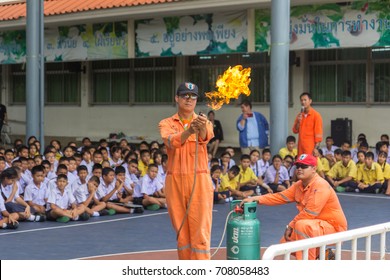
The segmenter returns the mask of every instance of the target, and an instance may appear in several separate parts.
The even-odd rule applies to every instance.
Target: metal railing
[[[390,221],[389,223],[385,223],[346,231],[312,238],[291,242],[284,243],[270,246],[264,253],[262,259],[265,260],[271,260],[278,256],[284,255],[284,259],[286,260],[290,259],[291,252],[303,251],[303,259],[307,261],[309,249],[314,248],[320,248],[319,260],[324,260],[326,247],[328,245],[335,245],[335,256],[336,260],[341,260],[341,248],[342,242],[351,241],[351,260],[357,260],[357,242],[359,238],[365,238],[365,260],[371,260],[371,239],[373,235],[380,235],[380,248],[379,252],[380,256],[380,260],[385,260],[386,252],[386,233],[390,231]]]

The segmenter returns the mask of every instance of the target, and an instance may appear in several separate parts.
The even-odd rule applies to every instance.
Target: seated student
[[[48,186],[44,183],[45,175],[44,167],[40,165],[33,167],[32,172],[32,181],[26,186],[24,194],[24,199],[30,207],[30,208],[35,210],[36,214],[45,215],[46,211],[46,203],[49,193]]]
[[[386,160],[387,160],[388,156],[386,152],[382,151],[380,151],[378,155],[378,159],[377,161],[380,166],[381,166],[384,178],[384,182],[380,188],[378,192],[379,193],[386,193],[387,190],[390,183],[390,164],[388,164]]]
[[[159,169],[157,177],[158,181],[163,185],[163,190],[165,190],[165,181],[167,173],[167,167],[168,155],[163,153],[161,163],[162,170]]]
[[[356,163],[357,168],[359,168],[365,164],[365,154],[367,154],[363,151],[359,151],[357,154],[358,161]]]
[[[30,170],[31,172],[32,167],[33,167],[37,165],[41,165],[42,161],[44,160],[42,155],[38,155],[33,158],[28,158],[28,170]]]
[[[269,186],[263,181],[264,173],[261,172],[263,172],[263,168],[261,167],[261,163],[259,160],[260,156],[260,152],[257,150],[252,150],[249,155],[250,157],[250,167],[253,171],[257,177],[257,185],[263,187],[263,189],[269,189]]]
[[[148,170],[148,167],[150,163],[152,163],[151,157],[150,155],[150,151],[144,149],[140,151],[140,159],[138,162],[138,168],[140,172],[140,177],[141,177],[145,176]]]
[[[241,157],[240,173],[238,179],[238,190],[242,192],[245,196],[246,197],[250,196],[254,194],[257,186],[258,184],[258,178],[250,167],[250,156],[246,154],[242,154]]]
[[[77,205],[76,200],[72,193],[71,188],[65,188],[68,184],[67,176],[64,174],[59,174],[56,179],[56,187],[50,191],[47,201],[48,207],[46,214],[48,220],[60,222],[65,223],[71,220],[77,221],[78,220],[82,220],[84,221],[89,219],[89,215],[85,211],[85,206],[82,204]]]
[[[77,161],[74,155],[73,157],[69,157],[68,160],[69,163],[68,168],[68,173],[72,175],[69,176],[71,176],[73,175],[75,179],[74,180],[77,180],[77,168],[78,166]],[[75,181],[71,182],[73,183]]]
[[[122,148],[118,146],[114,146],[110,149],[110,153],[111,157],[109,160],[110,166],[112,168],[114,168],[121,165],[123,161],[122,158]]]
[[[0,156],[0,175],[6,168],[6,162],[4,157],[2,156]]]
[[[151,210],[157,210],[161,208],[167,208],[165,195],[162,191],[163,186],[159,182],[156,178],[157,178],[158,168],[156,164],[150,164],[148,168],[147,172],[140,181],[140,185],[137,185],[134,191],[134,203],[139,205],[143,205],[146,209]]]
[[[56,169],[58,165],[58,161],[55,159],[55,155],[52,151],[48,150],[44,152],[44,159],[49,161],[51,166],[50,170],[47,176],[50,180],[51,179],[56,177],[55,172],[56,174]]]
[[[81,155],[82,155],[82,160],[80,164],[81,165],[85,165],[87,168],[88,169],[88,173],[92,173],[92,170],[94,163],[92,160],[92,156],[90,151],[89,148],[85,150],[84,150]]]
[[[56,187],[56,179],[60,173],[61,174],[67,175],[69,173],[68,170],[67,166],[64,164],[59,164],[56,169],[56,174],[55,172],[54,176],[52,175],[50,180],[47,182],[47,186],[49,190],[57,188]],[[68,183],[68,186],[70,186],[72,185]],[[69,182],[68,178],[67,181]]]
[[[281,156],[278,154],[272,158],[272,165],[266,170],[264,181],[269,187],[267,188],[262,187],[261,192],[262,190],[262,194],[269,193],[271,193],[283,191],[289,187],[290,185],[290,177],[287,170],[282,164],[282,160]]]
[[[320,169],[323,173],[325,177],[328,172],[329,172],[330,168],[328,159],[323,156],[322,151],[321,149],[314,148],[313,151],[313,155],[319,159],[320,163],[317,163],[317,168],[322,168]]]
[[[342,161],[337,162],[330,170],[326,175],[326,179],[332,187],[334,189],[338,192],[344,192],[345,188],[349,187],[352,189],[356,189],[357,185],[356,181],[357,175],[357,168],[355,162],[352,160],[350,151],[347,150],[342,152]]]
[[[352,191],[368,193],[378,193],[384,181],[383,173],[381,166],[377,163],[373,161],[375,155],[371,152],[367,152],[365,156],[365,164],[358,169],[357,174],[357,179],[358,185],[356,189],[346,188],[346,191]]]
[[[219,165],[215,165],[211,167],[210,172],[214,193],[214,200],[213,198],[214,203],[219,204],[224,204],[224,203],[229,201],[229,192],[225,193],[226,192],[222,193],[219,191],[221,181],[222,169]]]
[[[14,151],[11,149],[7,149],[6,151],[5,149],[4,156],[6,164],[6,168],[8,168],[12,166],[12,161],[14,160],[15,156]]]
[[[124,202],[121,196],[118,196],[118,193],[122,190],[124,182],[120,180],[115,180],[115,170],[109,167],[104,167],[102,171],[102,178],[99,185],[96,195],[99,200],[106,203],[107,210],[112,209],[117,213],[126,213],[130,214],[132,210],[117,204],[118,203],[122,203]]]
[[[4,205],[4,201],[2,197],[0,195],[0,229],[17,229],[18,227],[17,214],[15,213],[9,214],[9,216],[5,216],[3,215],[7,215],[3,213],[7,213],[6,209]]]
[[[226,174],[231,166],[231,157],[230,153],[225,151],[226,152],[222,152],[221,156],[220,154],[219,164],[222,168],[222,174]],[[212,159],[215,163],[215,159],[212,158],[210,161],[210,169],[211,167],[211,161]]]
[[[334,141],[332,136],[327,136],[329,137],[326,137],[325,147],[322,147],[321,149],[324,157],[326,157],[331,162],[334,155],[334,151],[339,148],[338,147],[334,145]]]
[[[225,192],[229,191],[230,197],[233,197],[237,199],[242,199],[248,196],[243,192],[238,190],[238,176],[240,172],[240,168],[236,165],[233,165],[226,174],[222,174],[221,177],[221,181],[219,191],[221,192]]]
[[[71,190],[76,200],[77,205],[82,204],[85,206],[86,213],[90,216],[95,217],[102,215],[114,214],[114,211],[108,212],[110,211],[105,210],[107,204],[98,200],[96,196],[97,189],[100,183],[100,179],[96,176],[92,176],[88,181],[86,179],[88,175],[88,170],[86,166],[80,165],[77,169],[78,174],[78,178],[71,186]]]
[[[94,164],[92,171],[92,173],[88,175],[86,180],[89,181],[89,179],[93,176],[97,176],[100,180],[102,176],[102,170],[103,168],[101,164]]]
[[[229,146],[225,148],[225,152],[228,152],[230,155],[230,161],[229,166],[237,165],[236,164],[234,159],[235,153],[235,151],[233,147]]]
[[[329,166],[331,167],[338,162],[342,160],[342,154],[343,150],[341,149],[337,149],[334,151],[334,155],[331,162],[330,160],[329,162]]]
[[[115,169],[115,180],[120,180],[118,181],[123,182],[123,187],[117,194],[118,198],[120,199],[122,203],[126,203],[132,201],[133,201],[133,189],[132,185],[134,185],[132,181],[131,181],[129,177],[126,177],[126,171],[124,167],[122,166],[117,166]]]
[[[222,166],[220,166],[220,165],[219,160],[218,158],[211,158],[209,162],[209,169],[210,169],[214,166],[219,166],[221,167],[221,169],[222,171]]]
[[[389,147],[389,143],[387,141],[383,141],[378,143],[377,160],[380,152],[384,152],[388,155],[385,162],[390,163]]]
[[[291,180],[293,174],[291,172],[292,166],[293,168],[294,158],[292,156],[288,155],[283,159],[283,164],[286,168],[289,173],[289,180]]]
[[[18,179],[18,174],[15,166],[7,169],[0,174],[0,179],[1,185],[0,189],[2,200],[3,206],[6,208],[1,211],[4,217],[8,217],[12,214],[13,219],[16,221],[21,220],[25,220],[33,222],[41,222],[45,221],[44,216],[39,215],[35,215],[35,210],[28,205],[19,195],[18,187],[16,183],[17,177]]]
[[[103,156],[100,150],[97,150],[93,153],[92,160],[93,163],[92,168],[94,164],[101,164],[103,160]]]
[[[270,149],[266,148],[267,149],[263,149],[261,157],[261,159],[259,159],[260,173],[265,174],[266,171],[270,165],[269,162],[271,159],[271,153]]]
[[[370,151],[369,148],[369,146],[367,142],[366,141],[362,141],[359,146],[358,149],[358,151],[362,151],[366,153]],[[357,156],[357,152],[353,153],[351,151],[352,157],[352,158],[355,162],[358,161]],[[374,156],[374,161],[375,159],[375,154]]]
[[[133,190],[133,199],[134,197],[135,187],[136,189],[137,185],[139,190],[140,183],[138,165],[138,161],[137,159],[133,159],[129,161],[127,168],[127,172],[126,176],[129,180],[133,182],[131,185]]]
[[[297,156],[298,151],[296,147],[296,138],[293,136],[291,135],[287,137],[286,142],[286,147],[284,147],[279,150],[279,154],[283,160],[288,154],[294,158]]]

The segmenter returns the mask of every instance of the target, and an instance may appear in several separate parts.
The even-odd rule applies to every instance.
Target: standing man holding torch
[[[298,156],[302,154],[312,154],[314,148],[318,148],[321,142],[323,137],[322,118],[320,114],[315,110],[311,106],[312,98],[310,93],[305,92],[300,95],[301,108],[301,112],[297,116],[294,123],[292,130],[294,134],[299,134],[298,141]]]
[[[210,242],[212,219],[213,195],[213,189],[208,166],[207,143],[214,137],[212,123],[202,114],[197,115],[194,111],[198,96],[198,88],[194,83],[187,82],[179,85],[175,98],[178,108],[177,114],[163,120],[159,124],[160,134],[167,148],[168,160],[165,187],[168,211],[174,229],[177,235],[177,244],[178,256],[180,260],[205,260],[210,259]]]

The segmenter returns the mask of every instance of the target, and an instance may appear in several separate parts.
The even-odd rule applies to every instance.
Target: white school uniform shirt
[[[74,181],[70,188],[72,193],[76,200],[77,204],[80,204],[87,200],[87,199],[89,195],[88,189],[87,182],[83,184],[80,180],[81,179],[78,179]]]
[[[21,172],[21,176],[19,180],[18,181],[19,185],[20,184],[19,192],[20,194],[24,193],[24,190],[27,185],[32,181],[32,177],[29,177],[28,174],[22,173]]]
[[[250,167],[253,171],[257,177],[262,176],[264,175],[263,170],[260,164],[260,161],[257,161],[254,165],[250,164]]]
[[[141,180],[141,193],[143,194],[152,195],[157,191],[161,190],[163,187],[163,185],[156,179],[158,178],[152,179],[150,178],[148,174],[146,174]]]
[[[56,187],[56,188],[51,190],[48,197],[47,204],[47,210],[51,210],[51,204],[55,204],[56,205],[60,208],[66,210],[66,209],[70,209],[71,205],[76,202],[76,200],[72,193],[70,188],[65,188],[63,193]]]
[[[326,146],[321,148],[322,152],[323,152],[323,156],[325,156],[331,154],[333,157],[334,155],[334,151],[339,148],[339,147],[332,145],[330,150],[328,150]]]
[[[105,180],[101,180],[96,193],[98,199],[100,200],[108,194],[114,189],[115,189],[115,180],[111,183],[107,185],[106,184],[104,181]],[[109,198],[109,200],[113,200],[118,199],[117,194],[117,192],[113,192],[115,193]]]
[[[1,185],[1,194],[2,192],[7,199],[9,198],[11,194],[13,189],[13,185],[7,185],[5,186]],[[19,196],[19,191],[17,190],[14,196],[14,197],[11,202],[16,203],[16,200]],[[19,189],[19,186],[18,187]]]
[[[269,165],[270,167],[269,162],[264,162],[263,159],[259,159],[258,162],[261,172],[262,176],[263,176],[269,167]]]
[[[0,195],[0,212],[6,211],[5,202],[1,194]],[[1,193],[1,189],[0,191]]]
[[[165,185],[165,181],[167,173],[163,170],[162,165],[161,167],[161,171],[159,167],[157,178],[160,183],[160,184],[164,186]]]
[[[42,206],[46,204],[46,200],[48,197],[49,193],[49,189],[47,185],[43,183],[42,182],[39,188],[35,185],[33,181],[25,188],[24,197],[25,202],[31,201],[36,204]]]
[[[276,176],[276,170],[272,164],[267,170],[265,174],[264,182],[267,184],[273,184]],[[279,179],[278,184],[281,184],[290,179],[290,177],[286,167],[285,166],[281,166],[279,172]]]
[[[115,167],[120,166],[123,161],[124,160],[120,159],[116,162],[114,162],[110,157],[109,159],[109,163],[111,167],[115,169]]]
[[[92,171],[94,163],[91,159],[90,163],[88,163],[84,160],[82,160],[80,164],[81,165],[83,165],[87,167],[89,175],[91,172],[92,174]]]
[[[68,171],[67,175],[68,181],[68,185],[72,185],[74,181],[76,181],[78,178],[78,176],[73,174],[74,173],[72,173]]]

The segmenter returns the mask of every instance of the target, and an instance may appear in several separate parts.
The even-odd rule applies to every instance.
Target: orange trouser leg
[[[293,232],[291,236],[291,241],[295,241],[314,237],[321,236],[337,232],[332,225],[325,221],[317,219],[310,220],[309,218],[305,220],[301,220],[296,222]],[[309,260],[314,260],[318,257],[318,252],[317,248],[309,249]],[[303,256],[303,251],[297,251],[295,255],[297,260],[302,260]],[[287,242],[283,237],[281,240],[282,243]]]
[[[210,259],[210,241],[212,218],[213,196],[213,191],[210,182],[210,176],[207,174],[198,174],[195,189],[188,214],[180,232],[177,243],[178,253],[179,259],[200,259],[205,260]],[[186,212],[188,202],[191,194],[193,183],[193,176],[188,176],[168,175],[166,179],[166,193],[168,209],[173,227],[177,233],[181,225]]]
[[[312,154],[313,151],[315,146],[314,140],[299,139],[298,148],[298,156],[302,154]]]

